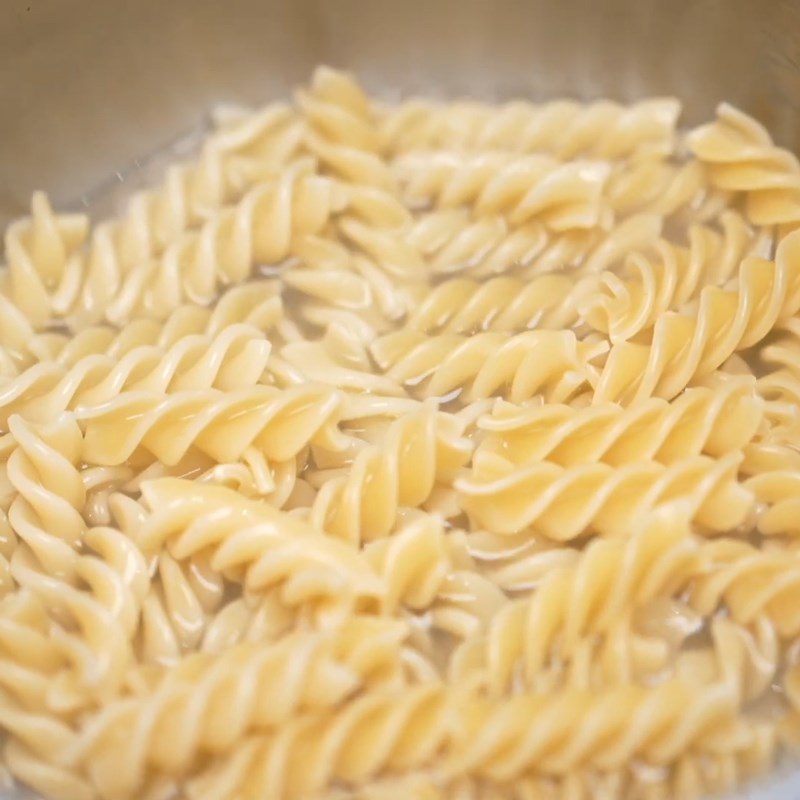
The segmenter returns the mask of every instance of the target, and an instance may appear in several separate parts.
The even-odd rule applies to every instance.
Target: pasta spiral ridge
[[[618,466],[590,462],[564,467],[547,461],[516,467],[503,458],[483,459],[471,476],[458,479],[455,485],[463,507],[479,524],[496,533],[512,534],[522,530],[532,530],[556,541],[570,541],[590,530],[602,536],[624,535],[640,514],[671,500],[683,500],[693,520],[709,531],[731,531],[746,520],[754,505],[753,493],[737,480],[738,467],[742,460],[741,452],[734,452],[717,460],[702,456],[688,456],[666,465],[651,461],[632,462]]]
[[[52,419],[64,411],[103,404],[124,391],[139,391],[168,394],[178,391],[206,389],[236,390],[257,384],[263,375],[272,346],[257,329],[244,325],[230,325],[212,339],[198,334],[183,337],[165,351],[155,346],[142,346],[131,349],[120,358],[98,354],[84,357],[66,369],[54,362],[36,364],[0,389],[0,424],[6,425],[9,415],[17,413],[34,420]]]
[[[441,753],[446,757],[439,774],[446,780],[469,775],[502,783],[527,774],[563,775],[582,766],[594,766],[606,771],[620,766],[637,754],[656,764],[665,764],[692,744],[710,752],[733,752],[750,744],[748,732],[735,721],[735,697],[724,683],[698,690],[677,680],[652,688],[624,686],[600,695],[572,690],[546,695],[522,695],[493,703],[438,684],[416,686],[402,694],[368,692],[337,713],[309,715],[294,721],[278,734],[250,739],[236,758],[226,756],[189,783],[189,797],[222,800],[233,796],[288,798],[313,797],[333,783],[356,787],[384,774],[426,767]],[[566,736],[568,731],[581,729],[580,737]],[[308,758],[291,757],[302,751]]]
[[[412,153],[397,160],[393,166],[403,185],[407,204],[435,203],[439,207],[471,206],[477,216],[502,213],[513,227],[535,219],[555,231],[595,227],[609,215],[603,204],[603,190],[611,168],[602,162],[572,161],[565,164],[543,156],[518,157],[511,154],[491,152],[462,156],[448,150],[428,153]]]
[[[796,470],[784,469],[776,469],[754,475],[745,482],[745,486],[753,492],[758,503],[763,504],[757,519],[757,529],[764,536],[786,535],[797,536],[800,532],[800,475]]]
[[[124,322],[137,314],[162,318],[187,299],[202,303],[213,299],[219,286],[246,280],[259,264],[274,264],[289,256],[293,238],[319,231],[339,208],[342,201],[330,180],[314,174],[310,163],[302,161],[288,167],[275,179],[255,186],[235,205],[208,219],[198,231],[190,232],[170,245],[163,253],[123,275],[113,252],[105,252],[86,274],[79,304],[76,309],[94,319],[103,317],[114,323]]]
[[[0,622],[0,684],[4,701],[0,707],[22,711],[39,716],[46,710],[63,711],[63,702],[59,704],[62,708],[52,709],[52,682],[60,672],[67,668],[66,655],[50,635],[51,619],[41,598],[26,589],[22,588],[0,599],[2,614]],[[3,719],[3,727],[15,730]],[[30,722],[27,717],[20,722]]]
[[[75,551],[79,547],[86,529],[81,513],[85,502],[85,490],[78,467],[82,442],[81,432],[74,420],[66,415],[48,425],[35,428],[19,417],[12,417],[9,421],[10,431],[16,445],[8,460],[7,477],[17,494],[9,509],[8,516],[13,530],[30,549],[43,567],[50,573],[67,578],[74,578]]]
[[[667,217],[690,211],[692,219],[709,220],[724,209],[729,198],[725,192],[709,190],[706,170],[703,164],[695,160],[678,163],[658,157],[637,158],[635,162],[613,172],[609,178],[606,189],[607,202],[617,215],[628,215],[634,213],[651,212]]]
[[[680,107],[676,100],[664,98],[645,101],[626,106],[606,101],[584,104],[571,101],[554,101],[537,106],[526,102],[513,102],[499,108],[477,103],[434,104],[419,102],[409,102],[383,115],[382,132],[384,150],[391,154],[413,149],[429,149],[439,147],[506,150],[527,153],[535,152],[550,153],[563,160],[584,156],[612,159],[624,158],[645,151],[655,155],[671,152],[674,145],[676,125]]]
[[[260,179],[271,177],[296,151],[302,137],[303,123],[286,105],[274,104],[248,119],[215,132],[206,140],[198,157],[194,162],[170,166],[162,183],[154,189],[141,191],[131,197],[123,216],[96,226],[86,257],[88,272],[95,268],[95,261],[107,260],[112,252],[123,275],[135,268],[138,263],[160,254],[174,241],[220,211],[224,205],[237,202],[245,191]]]
[[[380,601],[385,593],[384,582],[360,554],[335,538],[320,533],[303,520],[262,503],[244,499],[228,488],[206,485],[198,488],[192,482],[174,478],[165,478],[143,483],[142,492],[151,514],[137,533],[137,539],[144,552],[152,552],[165,543],[175,559],[186,559],[210,547],[210,562],[213,569],[240,583],[250,592],[260,592],[279,585],[282,602],[290,606],[298,606],[310,601],[317,603],[320,618],[329,614],[336,618],[342,611],[342,605],[352,602],[369,605]]]
[[[409,315],[405,327],[428,334],[441,333],[472,334],[483,331],[518,332],[528,329],[557,329],[569,327],[578,321],[577,303],[582,294],[582,288],[566,275],[546,274],[525,281],[509,276],[499,276],[480,282],[467,278],[453,278],[445,281],[431,289]]]
[[[61,577],[45,573],[29,551],[17,550],[11,562],[12,573],[18,583],[43,600],[56,623],[51,630],[51,636],[64,652],[71,668],[56,676],[51,687],[51,705],[86,702],[113,696],[124,679],[125,670],[132,657],[131,642],[138,623],[141,602],[149,587],[146,564],[141,553],[124,535],[112,528],[93,528],[84,533],[83,542],[93,551],[74,555],[71,571],[85,588],[75,585]]]
[[[397,621],[353,617],[331,632],[296,632],[271,645],[241,644],[219,655],[195,654],[183,658],[148,695],[114,701],[87,722],[65,758],[69,763],[82,763],[102,797],[136,797],[144,784],[147,768],[178,778],[198,763],[198,758],[227,752],[250,732],[273,730],[304,711],[333,708],[362,687],[379,684],[391,675],[405,626]],[[122,734],[131,742],[123,759],[105,744]]]
[[[800,570],[795,559],[787,557],[780,552],[761,551],[744,541],[732,539],[722,539],[704,544],[704,558],[711,562],[708,570],[696,579],[689,601],[700,613],[707,613],[723,604],[728,608],[731,618],[740,624],[747,625],[761,615],[769,619],[781,637],[795,636],[800,628],[800,605],[797,598],[800,591]]]
[[[609,630],[624,609],[642,605],[658,596],[667,597],[684,587],[700,572],[702,565],[698,544],[691,537],[684,509],[666,507],[642,519],[640,529],[628,539],[593,540],[573,563],[552,571],[528,597],[508,602],[490,622],[487,631],[475,642],[468,642],[454,658],[453,667],[457,674],[479,676],[494,695],[507,690],[516,676],[525,685],[533,685],[539,673],[556,652],[565,658],[573,653],[585,635]]]
[[[451,334],[428,336],[412,330],[401,330],[380,338],[371,347],[372,356],[387,377],[409,386],[424,397],[444,396],[463,388],[466,400],[485,398],[501,392],[513,402],[520,402],[541,393],[551,402],[562,402],[569,399],[580,389],[593,385],[596,371],[589,362],[605,351],[605,342],[578,341],[573,331],[531,331],[512,335],[491,331],[467,337]]]
[[[800,165],[792,153],[775,145],[766,129],[750,117],[725,102],[717,107],[717,120],[692,131],[687,138],[688,145],[694,155],[707,166],[711,184],[719,189],[743,193],[746,201],[746,214],[755,225],[791,224],[800,221]]]
[[[227,587],[224,578],[212,569],[207,554],[202,553],[182,561],[177,561],[168,553],[162,552],[157,557],[150,590],[142,603],[140,622],[134,647],[141,659],[153,663],[170,663],[186,651],[196,647],[200,644],[209,625],[223,603]]]
[[[86,357],[101,354],[119,360],[135,348],[149,346],[167,350],[184,337],[202,335],[212,338],[221,335],[228,326],[245,325],[264,333],[280,333],[284,317],[283,304],[275,283],[268,281],[239,283],[224,293],[212,309],[197,305],[187,304],[178,307],[162,322],[148,318],[138,318],[118,328],[107,325],[94,325],[83,328],[46,358],[38,358],[42,362],[53,362],[65,368],[73,367]]]
[[[460,467],[464,466],[473,451],[471,443],[460,436],[460,425],[454,417],[437,413],[434,405],[426,404],[421,410],[404,415],[391,423],[378,444],[365,447],[358,453],[346,476],[331,478],[322,485],[310,510],[310,519],[316,528],[354,543],[385,536],[394,528],[399,508],[419,506],[428,499],[439,481],[451,481]]]
[[[586,287],[580,309],[584,319],[594,328],[608,334],[613,342],[629,340],[641,332],[650,329],[664,312],[678,310],[696,298],[703,287],[708,285],[721,286],[734,276],[743,258],[763,246],[736,212],[729,211],[722,214],[723,235],[719,235],[706,226],[690,227],[688,250],[663,239],[655,243],[652,254],[634,253],[627,258],[624,277],[612,272],[605,272],[596,279],[596,293]]]
[[[112,692],[129,657],[129,640],[137,624],[139,603],[147,587],[146,569],[141,555],[128,539],[113,529],[97,528],[87,531],[81,512],[85,498],[84,486],[74,463],[80,454],[80,434],[73,420],[65,417],[36,432],[18,416],[10,418],[9,425],[18,447],[9,458],[8,478],[18,493],[9,510],[9,521],[26,546],[15,549],[9,569],[16,583],[41,599],[55,621],[51,634],[75,671],[66,670],[54,683],[52,697],[65,704],[75,703],[84,691]],[[78,552],[81,546],[90,547],[96,555]]]
[[[432,516],[425,515],[409,521],[390,536],[370,542],[364,550],[366,558],[387,583],[387,592],[383,600],[385,612],[390,612],[402,603],[407,608],[421,611],[433,605],[452,567],[448,551],[442,521]]]
[[[612,347],[596,387],[594,402],[612,400],[627,403],[638,402],[654,394],[671,400],[692,381],[708,375],[736,351],[750,347],[760,341],[779,320],[791,317],[800,307],[800,235],[792,232],[779,243],[774,262],[752,256],[743,261],[739,271],[738,286],[734,289],[704,288],[700,295],[696,312],[683,314],[669,312],[662,315],[654,325],[651,344],[620,342]]]
[[[311,440],[328,441],[329,433],[326,428],[335,424],[341,401],[340,392],[326,387],[303,386],[282,391],[268,386],[255,386],[233,392],[222,392],[214,389],[178,392],[168,396],[147,392],[124,393],[107,403],[78,413],[85,427],[83,455],[88,462],[103,465],[122,464],[139,449],[144,449],[166,465],[176,464],[192,446],[219,462],[236,461],[248,447],[254,446],[270,460],[284,461],[294,456]]]
[[[633,462],[650,460],[670,464],[687,457],[704,454],[718,458],[728,455],[746,446],[754,437],[762,424],[764,404],[755,391],[755,380],[748,378],[737,378],[718,384],[689,388],[671,403],[658,397],[627,408],[609,402],[583,408],[552,404],[528,408],[498,403],[492,414],[481,417],[477,424],[485,433],[475,456],[476,465],[484,452],[500,455],[515,464],[528,464],[545,460],[567,467],[583,463],[603,462],[615,466]]]
[[[435,275],[464,273],[478,277],[503,273],[513,268],[524,269],[533,265],[548,243],[548,236],[545,228],[535,220],[512,228],[503,216],[497,214],[474,218],[465,209],[444,209],[429,212],[416,219],[404,236],[406,242]],[[373,248],[373,254],[380,257],[381,251]]]
[[[40,329],[53,315],[59,294],[72,291],[72,287],[80,277],[82,267],[80,250],[88,233],[88,218],[81,214],[56,215],[45,195],[38,191],[33,195],[31,216],[11,224],[5,233],[5,247],[8,270],[4,293],[13,306],[22,312],[34,329]]]
[[[299,106],[309,121],[310,130],[306,137],[307,146],[322,164],[353,184],[391,188],[394,181],[385,163],[379,156],[380,140],[370,101],[352,76],[322,67],[313,74],[310,90],[300,90],[296,95]]]

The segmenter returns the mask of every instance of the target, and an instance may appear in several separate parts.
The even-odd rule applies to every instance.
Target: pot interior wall
[[[6,0],[0,11],[0,224],[25,211],[32,189],[48,188],[59,207],[78,207],[91,191],[118,174],[130,176],[130,164],[199,126],[209,108],[221,101],[256,103],[285,95],[320,62],[356,70],[371,90],[388,97],[411,93],[488,98],[574,96],[631,99],[650,94],[672,94],[684,99],[688,125],[709,116],[717,102],[726,98],[762,119],[782,144],[800,148],[800,5],[790,0],[471,0],[225,0]]]

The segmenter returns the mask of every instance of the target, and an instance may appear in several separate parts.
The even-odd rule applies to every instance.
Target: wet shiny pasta
[[[405,100],[391,106],[367,95],[352,75],[322,67],[289,103],[220,112],[194,160],[171,166],[160,185],[136,194],[118,218],[97,222],[82,214],[56,212],[43,192],[34,194],[30,215],[8,226],[0,284],[0,724],[3,765],[16,780],[48,800],[688,800],[733,789],[778,767],[800,748],[800,162],[755,120],[723,103],[711,123],[686,131],[677,100],[507,102]]]

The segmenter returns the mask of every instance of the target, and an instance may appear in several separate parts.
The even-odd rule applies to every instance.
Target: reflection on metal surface
[[[25,211],[32,189],[48,188],[59,206],[73,202],[144,153],[150,153],[202,120],[206,111],[220,101],[258,102],[285,94],[321,61],[357,70],[371,90],[388,97],[400,94],[471,95],[487,98],[609,95],[621,99],[668,93],[683,99],[687,125],[709,117],[718,101],[725,98],[757,116],[783,144],[800,150],[800,11],[793,0],[608,0],[596,3],[579,0],[443,0],[435,1],[294,0],[290,3],[261,0],[186,0],[125,2],[121,0],[6,0],[0,11],[0,96],[3,108],[0,129],[0,224]]]
[[[577,0],[443,0],[439,2],[371,0],[295,0],[289,4],[264,0],[185,0],[124,2],[120,0],[6,0],[0,11],[0,99],[0,224],[25,211],[32,189],[51,188],[57,205],[88,205],[96,215],[109,212],[118,199],[152,178],[164,163],[195,144],[208,110],[221,101],[253,103],[282,95],[307,77],[316,63],[326,62],[356,70],[371,90],[389,99],[414,93],[436,96],[470,95],[485,98],[573,96],[630,99],[648,95],[676,95],[684,101],[687,125],[710,117],[717,102],[725,98],[760,118],[781,144],[800,150],[800,5],[790,0],[612,0],[594,3]],[[796,775],[773,779],[740,795],[748,800],[800,797],[800,781]],[[143,153],[157,153],[143,164],[136,161]],[[0,799],[13,797],[0,788]]]

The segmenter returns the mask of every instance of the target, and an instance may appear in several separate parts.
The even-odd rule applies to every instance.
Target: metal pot
[[[765,123],[778,142],[800,152],[800,1],[792,0],[381,0],[4,0],[0,12],[0,224],[26,211],[32,190],[45,187],[59,209],[90,207],[115,183],[124,194],[140,183],[142,158],[166,149],[190,132],[201,130],[210,108],[221,101],[257,103],[285,95],[320,63],[354,70],[373,93],[389,98],[415,93],[439,96],[468,95],[485,99],[607,96],[625,101],[649,95],[673,95],[683,100],[686,125],[710,118],[718,101],[729,100]],[[795,772],[748,790],[746,797],[767,800],[800,798],[800,774]],[[0,798],[30,797],[0,790]]]

